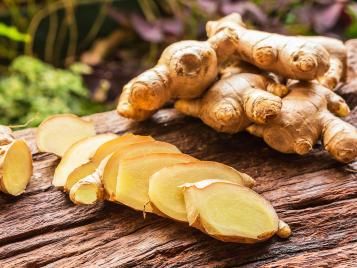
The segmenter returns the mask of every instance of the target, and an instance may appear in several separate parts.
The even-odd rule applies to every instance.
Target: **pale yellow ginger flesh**
[[[234,182],[251,188],[255,182],[249,175],[239,172],[233,168],[217,162],[207,161],[199,161],[197,162],[172,165],[172,166],[161,169],[150,177],[148,194],[152,205],[159,214],[163,214],[178,221],[187,221],[186,210],[183,194],[179,186],[186,183],[193,183],[213,178],[218,179],[222,179]]]
[[[270,203],[261,196],[252,190],[246,187],[226,181],[221,181],[213,180],[211,181],[203,181],[193,184],[188,184],[183,186],[183,192],[187,213],[187,218],[190,225],[200,230],[217,239],[227,242],[252,243],[260,242],[268,239],[278,232],[279,224],[279,219],[274,209]]]
[[[65,191],[70,191],[71,187],[78,181],[83,178],[95,172],[97,168],[101,165],[104,167],[109,158],[108,156],[112,155],[115,151],[119,150],[124,147],[131,144],[136,144],[136,143],[153,141],[154,139],[149,136],[145,136],[135,135],[128,133],[106,142],[99,147],[91,158],[90,161],[78,167],[71,172],[67,179],[66,184],[64,188]],[[102,169],[101,172],[102,175]]]
[[[288,224],[281,220],[279,220],[279,226],[277,234],[280,238],[287,238],[291,236],[292,232],[290,226]]]
[[[84,138],[94,136],[96,133],[94,123],[80,118],[75,115],[71,114],[60,114],[51,116],[44,120],[40,125],[37,130],[36,137],[36,142],[38,147],[41,152],[50,152],[62,157],[69,147],[78,141]]]
[[[149,198],[148,194],[149,186],[149,179],[151,175],[163,168],[176,164],[194,162],[198,160],[190,156],[180,153],[154,153],[152,154],[144,155],[134,158],[124,159],[120,162],[117,179],[115,200],[137,210],[141,210],[147,212],[153,212],[152,208],[149,203]]]
[[[104,143],[117,137],[117,135],[108,133],[109,134],[101,134],[91,137],[83,139],[74,144],[66,151],[61,160],[59,164],[55,170],[54,176],[52,184],[57,187],[65,187],[67,179],[71,172],[80,166],[84,164],[89,162],[91,158],[99,147]]]
[[[113,201],[116,199],[115,197],[117,181],[118,169],[120,165],[121,160],[140,156],[153,153],[180,153],[179,149],[175,146],[171,144],[163,142],[157,141],[152,141],[150,142],[145,142],[134,144],[128,145],[120,148],[111,156],[109,160],[105,166],[103,171],[102,180],[104,187],[107,199]]]
[[[70,198],[73,203],[80,205],[88,205],[95,204],[99,200],[103,200],[104,196],[104,190],[101,181],[100,176],[100,172],[95,172],[77,182],[76,182],[70,190]]]
[[[6,145],[0,145],[0,152],[1,153],[0,160],[0,188],[2,192],[12,195],[17,196],[24,192],[29,182],[32,175],[33,168],[32,163],[32,157],[31,152],[28,146],[25,141],[21,140],[13,140],[12,142]]]
[[[98,165],[91,162],[85,164],[73,171],[68,178],[65,189],[66,188],[70,189],[70,196],[74,197],[70,199],[77,204],[87,204],[78,200],[83,196],[78,196],[76,192],[80,190],[83,195],[83,187],[90,196],[97,196],[97,199],[91,198],[91,205],[103,199],[104,194],[102,180],[107,187],[108,187],[106,172],[104,177],[104,172],[108,162],[111,158],[112,154],[108,154]],[[119,153],[123,158],[128,157],[132,157],[150,153],[153,152],[157,153],[164,152],[172,152],[179,153],[180,151],[173,145],[168,143],[157,141],[147,141],[149,142],[128,143],[128,145],[117,148],[115,160]],[[106,199],[111,200],[115,200],[114,196],[116,184],[116,176],[111,184],[110,193],[105,194]],[[117,163],[115,167],[117,169],[119,164]]]
[[[100,146],[93,156],[91,160],[93,162],[98,164],[99,163],[106,157],[124,146],[137,143],[154,141],[154,139],[150,136],[146,136],[136,135],[129,133],[128,133],[107,142]]]
[[[92,162],[88,162],[74,169],[69,175],[67,179],[64,187],[64,191],[69,192],[75,183],[84,178],[90,175],[96,171],[97,167],[97,165]]]

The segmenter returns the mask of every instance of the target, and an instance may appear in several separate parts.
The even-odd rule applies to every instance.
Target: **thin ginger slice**
[[[0,150],[2,154],[0,162],[0,189],[5,193],[12,195],[17,196],[24,192],[28,183],[29,183],[33,171],[31,151],[25,141],[21,140],[15,140],[10,143],[6,145],[1,146]]]
[[[75,183],[84,178],[95,172],[100,165],[104,166],[103,167],[100,172],[99,177],[101,177],[105,164],[109,160],[108,156],[110,156],[116,151],[128,145],[144,142],[154,141],[153,137],[147,136],[134,135],[129,133],[121,136],[117,137],[102,144],[96,151],[91,159],[86,163],[78,167],[71,172],[68,177],[64,189],[65,191],[69,192],[71,188]]]
[[[162,169],[151,176],[148,193],[149,193],[150,200],[155,212],[162,214],[179,221],[187,221],[186,209],[182,192],[179,186],[185,183],[192,183],[214,178],[231,181],[241,185],[252,187],[255,182],[249,175],[239,172],[233,168],[217,162],[207,161],[198,161],[200,162],[178,164]]]
[[[263,241],[268,239],[278,232],[279,224],[279,219],[272,205],[260,195],[248,188],[228,181],[208,180],[192,184],[187,184],[183,186],[183,192],[186,206],[188,222],[192,226],[200,230],[217,239],[227,242],[252,243]]]
[[[141,210],[147,212],[153,212],[153,210],[149,203],[148,188],[149,190],[149,179],[152,174],[165,167],[180,163],[186,163],[193,162],[198,160],[188,155],[180,153],[154,153],[128,159],[124,159],[120,162],[117,179],[115,200],[137,210]]]
[[[109,133],[107,134],[102,134],[87,138],[81,140],[71,146],[65,153],[59,164],[55,170],[54,176],[52,184],[57,187],[64,187],[66,184],[66,180],[73,170],[82,165],[89,162],[91,158],[99,147],[104,143],[117,137],[118,136],[114,134]]]
[[[93,162],[98,164],[105,158],[109,155],[115,152],[124,146],[137,143],[154,141],[155,140],[151,136],[147,136],[135,135],[131,133],[128,133],[107,142],[100,146],[93,156],[91,160]]]
[[[120,161],[124,159],[131,158],[153,153],[180,153],[180,150],[175,146],[171,144],[165,142],[157,141],[153,141],[149,142],[145,142],[133,144],[123,147],[119,149],[111,156],[109,160],[106,164],[103,171],[102,181],[106,193],[106,197],[108,200],[115,201],[115,197],[117,181],[118,169],[120,165]]]
[[[99,200],[104,200],[104,191],[103,186],[101,182],[100,176],[100,172],[97,171],[93,173],[75,183],[70,190],[70,198],[73,203],[79,205],[90,205],[95,204]]]
[[[90,161],[74,169],[69,175],[64,186],[64,190],[65,192],[69,192],[73,186],[75,184],[82,179],[92,174],[96,171],[97,167],[97,165]]]
[[[101,200],[105,197],[110,200],[116,200],[112,197],[114,194],[108,194],[104,195],[103,186],[101,179],[108,161],[111,157],[111,153],[103,159],[97,167],[92,161],[78,168],[73,173],[80,175],[76,178],[69,176],[69,180],[66,185],[73,183],[72,188],[69,188],[71,200],[76,204],[93,204]],[[132,157],[150,153],[151,152],[181,152],[173,145],[168,143],[156,141],[151,141],[145,142],[136,143],[118,148],[117,149],[116,155],[128,156]],[[113,185],[110,189],[115,193],[116,178],[115,176]],[[114,168],[117,175],[117,171],[118,164]],[[108,172],[112,172],[111,167]],[[79,176],[84,176],[81,179]]]
[[[50,152],[62,157],[69,147],[78,141],[84,138],[94,136],[96,133],[95,128],[93,122],[85,120],[75,115],[71,114],[60,114],[51,116],[44,120],[40,125],[37,130],[36,137],[36,142],[38,147],[41,152]]]

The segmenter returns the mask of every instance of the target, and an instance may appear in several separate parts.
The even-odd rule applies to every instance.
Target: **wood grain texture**
[[[69,200],[66,194],[54,188],[51,184],[53,172],[59,160],[56,156],[38,152],[35,145],[35,128],[16,132],[15,136],[24,138],[30,143],[34,158],[34,175],[25,194],[19,197],[12,197],[0,194],[0,267],[203,267],[355,267],[357,260],[357,183],[355,171],[357,164],[343,165],[331,159],[319,143],[311,154],[302,157],[295,155],[283,155],[267,147],[262,140],[244,133],[233,135],[217,133],[195,119],[185,117],[170,108],[159,112],[151,119],[143,123],[138,123],[119,117],[114,111],[90,116],[94,122],[99,133],[113,132],[117,133],[132,132],[138,134],[152,135],[156,139],[173,143],[183,151],[201,159],[220,161],[247,173],[256,178],[257,184],[255,190],[270,200],[281,218],[291,225],[293,236],[287,240],[276,238],[258,245],[244,245],[219,242],[186,225],[152,215],[144,219],[142,214],[121,205],[106,202],[93,206],[74,206]],[[357,125],[357,92],[351,83],[355,80],[351,79],[340,91],[347,99],[353,111],[346,120]]]

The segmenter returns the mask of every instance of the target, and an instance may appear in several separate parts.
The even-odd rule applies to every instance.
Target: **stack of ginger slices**
[[[229,242],[254,243],[266,240],[276,234],[281,237],[288,237],[291,232],[289,226],[280,219],[270,203],[260,195],[250,188],[256,183],[250,176],[222,163],[210,161],[201,161],[189,155],[182,153],[176,146],[162,141],[158,141],[149,136],[143,136],[127,133],[119,136],[111,133],[96,135],[92,123],[71,115],[57,115],[45,120],[38,129],[37,142],[42,151],[57,153],[62,158],[54,173],[53,185],[62,189],[68,193],[73,203],[80,205],[91,205],[102,200],[106,200],[122,204],[139,211],[146,213],[152,213],[182,222],[187,222],[192,226],[217,239]],[[46,137],[50,137],[56,132],[57,141],[48,142]],[[68,124],[71,128],[62,128]],[[76,138],[72,137],[76,132]]]

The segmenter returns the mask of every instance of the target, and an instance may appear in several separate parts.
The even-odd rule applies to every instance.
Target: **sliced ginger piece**
[[[69,175],[64,186],[64,190],[65,192],[69,192],[73,186],[75,184],[82,179],[92,174],[96,171],[97,167],[97,165],[90,161],[74,169]]]
[[[100,172],[95,172],[76,182],[70,190],[70,198],[72,202],[78,205],[90,205],[95,204],[99,200],[104,200],[104,191],[103,186],[101,182],[100,176]]]
[[[90,161],[78,167],[71,172],[68,177],[64,189],[66,191],[70,191],[71,187],[77,182],[83,178],[84,178],[95,172],[100,165],[104,166],[99,175],[101,177],[105,164],[109,160],[108,156],[112,155],[113,153],[121,148],[131,144],[137,144],[135,143],[154,141],[153,137],[147,136],[134,135],[130,133],[117,137],[102,144],[96,151]]]
[[[153,141],[149,142],[144,142],[128,145],[119,149],[112,155],[107,163],[104,168],[103,173],[102,180],[107,197],[108,200],[115,201],[115,195],[116,191],[117,179],[119,164],[122,159],[137,157],[143,155],[154,153],[180,153],[180,150],[175,146],[171,144],[165,142],[157,141]]]
[[[227,242],[252,243],[263,241],[268,239],[278,232],[279,224],[279,219],[274,209],[270,203],[261,196],[249,188],[227,181],[207,180],[192,184],[187,184],[183,186],[183,192],[186,206],[188,222],[192,226],[201,230],[214,238]]]
[[[89,162],[91,158],[99,147],[104,143],[117,137],[117,135],[109,133],[107,134],[102,134],[91,137],[86,138],[81,140],[74,144],[67,150],[56,169],[54,175],[53,179],[52,184],[57,187],[65,187],[67,179],[73,170],[82,165]]]
[[[137,210],[142,210],[146,212],[153,212],[152,208],[149,203],[148,189],[149,187],[149,179],[152,174],[165,167],[180,163],[186,163],[193,162],[198,160],[188,155],[180,153],[154,153],[132,158],[121,160],[118,171],[115,200]]]
[[[125,146],[132,144],[136,144],[137,143],[154,141],[154,140],[151,136],[147,136],[135,135],[131,133],[128,133],[107,142],[100,146],[93,156],[91,160],[93,162],[99,164],[102,160],[122,147]]]
[[[233,168],[217,162],[207,161],[201,161],[190,163],[178,164],[162,169],[150,177],[149,192],[150,200],[155,212],[162,214],[179,221],[187,221],[186,209],[182,192],[179,186],[186,183],[193,183],[213,178],[231,181],[241,185],[252,187],[255,182],[249,175],[239,172]]]
[[[50,152],[62,157],[69,147],[78,141],[84,138],[94,136],[96,133],[95,128],[93,122],[88,121],[81,118],[75,115],[71,114],[60,114],[51,116],[44,120],[40,125],[37,130],[36,138],[36,142],[38,147],[41,152]]]
[[[85,199],[84,193],[91,197],[90,200],[91,200],[90,204],[94,204],[102,199],[102,191],[103,187],[101,182],[105,168],[109,159],[111,159],[111,154],[109,154],[98,164],[91,161],[75,169],[69,176],[66,183],[65,190],[70,191],[71,200],[77,204],[89,204],[80,200]],[[181,152],[173,145],[168,143],[157,141],[139,142],[139,138],[132,139],[138,142],[130,144],[128,139],[127,142],[127,146],[117,147],[116,155],[114,159],[118,159],[118,155],[125,157],[132,157],[155,152],[159,153],[162,152]],[[115,172],[114,182],[110,184],[112,188],[109,187],[113,193],[111,195],[107,193],[107,200],[111,196],[115,195],[116,178],[118,163],[117,163],[112,171],[113,165],[108,168],[106,174]],[[103,146],[103,145],[96,151],[98,152]],[[77,195],[76,191],[81,191]],[[96,177],[96,180],[92,179]],[[114,201],[114,198],[110,199]]]
[[[103,185],[101,179],[102,174],[107,162],[110,157],[110,155],[101,161],[99,165],[95,168],[94,172],[92,172],[86,176],[76,181],[70,189],[70,198],[73,203],[79,205],[91,205],[96,203],[99,201],[104,200],[104,190]],[[90,162],[82,166],[91,167],[87,164],[94,164]],[[90,168],[87,169],[90,170]]]
[[[32,175],[33,168],[32,163],[32,155],[30,150],[28,146],[25,141],[21,140],[14,140],[8,144],[2,145],[0,147],[0,163],[0,188],[2,192],[12,195],[17,196],[25,191],[26,187],[29,182]]]

